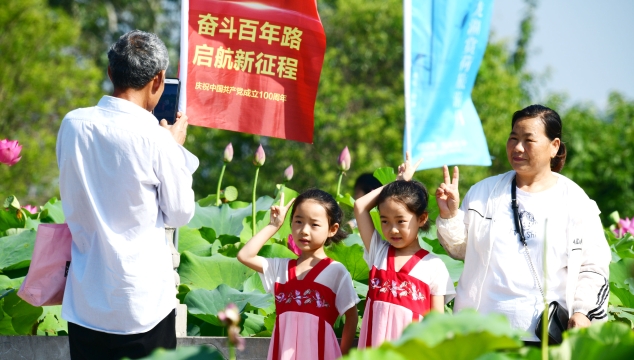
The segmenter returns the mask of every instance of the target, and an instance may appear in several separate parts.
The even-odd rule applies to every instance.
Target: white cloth
[[[176,307],[176,294],[170,248],[165,236],[164,224],[177,227],[187,224],[193,216],[195,207],[191,175],[198,165],[198,159],[174,141],[169,132],[159,126],[156,119],[151,113],[129,101],[104,95],[96,107],[78,109],[68,113],[62,122],[57,138],[57,156],[60,173],[60,191],[65,216],[73,237],[71,262],[63,300],[62,317],[68,321],[90,329],[113,334],[130,334],[148,332]]]
[[[554,173],[558,178],[558,185],[562,188],[561,197],[563,204],[548,203],[545,208],[562,205],[565,211],[563,215],[565,220],[548,221],[548,240],[565,233],[565,238],[559,241],[565,241],[565,263],[549,267],[556,270],[560,265],[567,268],[564,297],[570,315],[576,312],[584,313],[592,321],[607,321],[607,300],[609,293],[609,265],[611,256],[599,216],[600,211],[596,205],[577,184],[562,175]],[[481,311],[485,300],[483,288],[488,272],[492,271],[491,263],[495,241],[504,236],[504,224],[508,224],[510,213],[506,210],[510,205],[510,186],[516,172],[511,171],[504,174],[488,178],[471,187],[464,199],[458,215],[450,219],[443,219],[439,217],[436,221],[439,241],[453,258],[466,260],[464,270],[459,280],[454,310],[459,311],[465,308],[471,308]],[[509,269],[505,269],[508,278],[525,272],[524,261]],[[537,268],[542,262],[533,255]],[[559,258],[554,254],[553,260]]]
[[[538,318],[543,310],[543,299],[522,245],[516,232],[512,208],[508,206],[500,209],[499,225],[500,231],[496,233],[493,241],[490,268],[485,277],[482,290],[483,298],[480,309],[482,313],[497,313],[505,315],[509,320],[513,328],[525,331],[530,335],[522,339],[526,341],[539,341],[534,332]],[[543,288],[544,271],[543,266],[545,222],[566,223],[567,219],[563,198],[564,188],[558,181],[554,187],[538,193],[529,193],[517,188],[518,213],[522,223],[529,253],[539,284]],[[548,302],[556,301],[566,307],[565,290],[565,283],[567,275],[567,249],[565,227],[554,227],[552,232],[547,234],[547,296]]]
[[[340,315],[344,314],[347,310],[354,306],[360,301],[353,286],[351,277],[344,265],[334,260],[316,277],[315,282],[330,288],[336,295],[335,305]],[[283,258],[264,258],[263,269],[263,273],[259,274],[261,278],[265,291],[274,295],[275,287],[275,283],[284,284],[289,280],[288,271],[288,263],[291,259]]]
[[[412,269],[409,274],[428,285],[432,296],[437,296],[444,295],[445,304],[454,299],[455,290],[454,286],[445,264],[441,259],[432,253],[429,253],[419,261]],[[364,258],[370,269],[374,266],[379,270],[387,270],[387,262],[388,252],[390,245],[387,241],[383,240],[379,232],[375,230],[372,237],[369,251],[364,249]]]

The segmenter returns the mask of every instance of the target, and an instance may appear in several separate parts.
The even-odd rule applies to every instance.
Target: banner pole
[[[411,74],[411,25],[412,17],[411,19],[412,9],[411,0],[403,0],[403,7],[404,29],[404,84],[405,118],[405,151],[409,152],[411,156],[411,132],[410,125],[411,121],[410,98]]]

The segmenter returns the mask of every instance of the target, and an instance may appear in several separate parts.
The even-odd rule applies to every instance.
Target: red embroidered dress
[[[377,231],[372,240],[370,254],[365,254],[366,260],[371,267],[367,300],[359,340],[359,348],[379,346],[383,341],[397,339],[405,327],[413,321],[419,321],[431,308],[431,295],[449,295],[455,293],[451,280],[444,264],[439,258],[423,249],[414,254],[399,271],[395,271],[394,261],[396,249],[381,239]]]
[[[273,287],[274,292],[277,316],[275,327],[269,350],[268,359],[282,359],[286,360],[297,359],[335,359],[341,357],[341,351],[333,327],[338,316],[356,304],[358,300],[349,274],[341,264],[326,257],[309,271],[302,280],[297,279],[296,272],[296,260],[282,259],[269,259],[262,276],[265,287]],[[277,273],[275,283],[271,281],[273,277],[272,273]]]

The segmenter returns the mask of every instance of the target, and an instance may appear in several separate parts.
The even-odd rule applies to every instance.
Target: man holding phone
[[[198,166],[198,159],[182,146],[186,138],[187,116],[177,112],[175,124],[169,125],[163,119],[159,126],[152,112],[163,92],[168,56],[164,43],[154,34],[134,30],[123,35],[109,50],[108,74],[114,86],[113,95],[103,97],[95,107],[74,110],[66,115],[60,128],[57,141],[57,156],[60,173],[60,192],[65,216],[72,234],[72,261],[69,268],[61,316],[68,321],[71,359],[118,359],[122,357],[138,358],[146,356],[158,347],[176,348],[175,307],[177,302],[170,247],[165,235],[164,225],[177,227],[187,224],[194,214],[195,205],[192,187],[192,174]]]

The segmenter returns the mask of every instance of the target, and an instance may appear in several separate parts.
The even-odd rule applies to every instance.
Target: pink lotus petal
[[[7,140],[5,139],[0,141],[0,163],[3,163],[9,166],[11,166],[18,162],[21,158],[19,155],[21,151],[22,147],[17,140]]]
[[[289,235],[288,238],[288,247],[292,252],[298,256],[302,255],[301,254],[301,251],[297,245],[296,245],[292,236],[293,235]]]
[[[38,212],[38,208],[36,206],[28,205],[28,204],[22,207],[22,208],[31,213],[32,214],[36,214]]]

